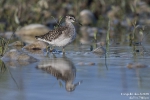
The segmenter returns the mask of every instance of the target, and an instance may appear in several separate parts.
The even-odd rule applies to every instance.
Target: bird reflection
[[[65,82],[65,86],[67,91],[70,92],[74,91],[77,85],[78,86],[81,82],[81,81],[76,83],[75,85],[73,82],[76,76],[76,69],[74,65],[71,60],[65,57],[66,58],[54,58],[46,60],[41,61],[38,65],[37,68],[47,72],[49,73],[58,79],[60,79],[64,81]]]

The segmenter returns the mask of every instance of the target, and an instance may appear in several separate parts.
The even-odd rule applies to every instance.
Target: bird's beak
[[[77,23],[81,26],[83,25],[79,22]]]
[[[82,82],[82,80],[78,82],[74,85],[75,87],[81,84]]]
[[[81,26],[82,26],[82,24],[76,20],[73,21],[75,22]]]
[[[81,26],[83,25],[80,23],[81,22],[76,21],[75,22]]]

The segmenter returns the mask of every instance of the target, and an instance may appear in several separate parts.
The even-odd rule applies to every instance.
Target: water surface
[[[6,61],[5,64],[9,70],[6,71],[0,74],[0,100],[9,100],[7,99],[16,100],[51,100],[49,99],[56,100],[84,100],[82,99],[89,100],[114,100],[129,100],[133,98],[136,99],[142,100],[141,97],[145,97],[148,100],[150,95],[140,95],[136,96],[135,93],[150,93],[150,84],[149,86],[150,80],[150,70],[149,66],[146,68],[135,68],[131,69],[127,68],[127,64],[131,62],[138,63],[147,64],[145,65],[150,65],[148,53],[142,56],[137,55],[133,55],[132,48],[123,46],[124,47],[110,47],[110,51],[106,60],[104,55],[100,55],[89,52],[89,47],[82,47],[77,48],[71,45],[67,47],[66,59],[69,59],[69,62],[63,62],[66,63],[71,63],[74,65],[65,64],[68,66],[74,66],[76,69],[76,76],[73,83],[76,83],[82,80],[82,82],[80,85],[76,86],[75,90],[71,92],[67,92],[65,88],[65,82],[61,80],[57,80],[52,74],[40,69],[37,69],[37,67],[41,61],[48,60],[57,59],[61,58],[64,59],[61,54],[57,54],[55,59],[51,54],[50,58],[36,54],[30,54],[40,59],[38,62],[23,65],[11,65]],[[134,93],[131,95],[127,96],[128,93]],[[75,50],[71,50],[72,47]],[[60,62],[56,62],[57,65]],[[55,65],[55,62],[52,63]],[[15,80],[14,82],[13,77]]]

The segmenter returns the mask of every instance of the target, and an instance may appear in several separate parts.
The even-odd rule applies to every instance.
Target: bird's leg
[[[63,50],[62,51],[64,56],[65,54],[65,48],[63,46]]]
[[[63,87],[63,85],[61,81],[59,80],[58,79],[59,83],[59,86],[62,87]]]
[[[49,50],[51,52],[53,52],[54,47],[53,49],[52,45]]]
[[[51,53],[53,49],[52,46],[48,45],[46,48],[46,51],[47,55],[46,55],[47,57],[50,51]]]
[[[52,52],[54,48],[52,46],[48,45],[46,48],[47,53],[48,52]]]
[[[47,57],[49,53],[49,49],[50,45],[49,45],[47,46],[46,47],[46,55]]]
[[[57,58],[53,52],[52,55],[53,53],[53,58]]]

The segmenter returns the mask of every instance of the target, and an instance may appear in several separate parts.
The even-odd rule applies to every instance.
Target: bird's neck
[[[66,25],[67,27],[75,29],[74,25],[70,22],[66,22]]]
[[[68,80],[67,82],[66,80],[66,84],[65,82],[66,86],[74,85],[73,84],[73,80]]]

